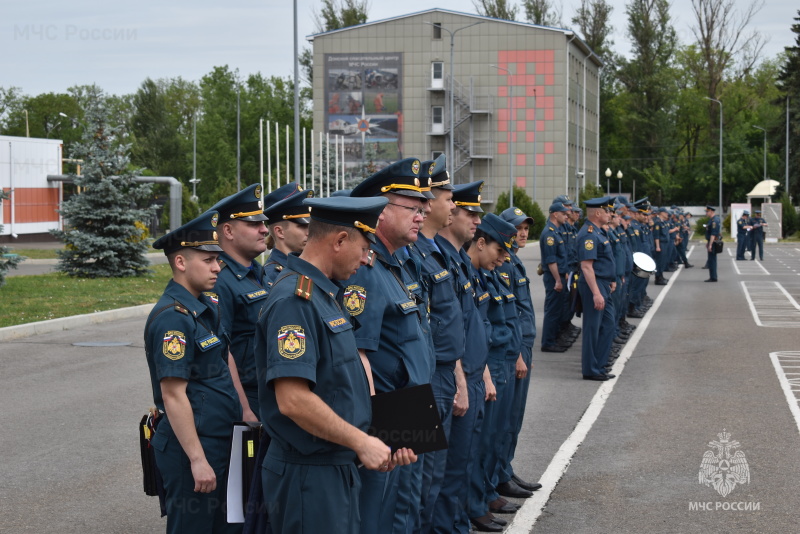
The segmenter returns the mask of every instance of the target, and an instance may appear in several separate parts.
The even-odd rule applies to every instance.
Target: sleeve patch
[[[279,354],[285,358],[293,360],[303,355],[306,347],[306,342],[304,329],[298,325],[286,325],[279,329],[277,338]]]
[[[186,340],[184,332],[169,330],[163,337],[163,354],[169,359],[175,361],[183,358],[185,354]]]
[[[352,316],[360,315],[364,311],[367,295],[367,291],[361,286],[355,285],[351,285],[346,287],[343,297],[345,307]]]
[[[593,250],[594,246],[594,241],[591,239],[586,239],[585,241],[584,248],[589,251]]]

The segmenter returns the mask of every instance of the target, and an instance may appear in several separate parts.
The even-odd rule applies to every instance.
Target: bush
[[[529,240],[538,240],[545,223],[546,217],[537,203],[532,201],[523,188],[514,187],[514,205],[535,221],[529,232]],[[495,213],[499,215],[503,211],[509,207],[509,196],[507,191],[498,196]]]
[[[704,238],[707,224],[710,218],[706,216],[703,216],[698,218],[695,224],[695,233],[699,235]]]
[[[732,223],[731,217],[731,213],[729,213],[723,222],[723,228],[729,233],[727,234],[731,234],[731,221]]]
[[[20,257],[13,255],[6,257],[5,255],[9,253],[8,247],[0,246],[0,288],[5,284],[5,279],[7,271],[11,268],[16,269],[18,264],[21,260]],[[0,188],[0,203],[4,199],[8,198],[8,194]],[[3,228],[2,223],[0,225],[0,232]]]

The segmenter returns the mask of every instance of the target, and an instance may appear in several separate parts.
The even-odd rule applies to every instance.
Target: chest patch
[[[365,289],[363,287],[355,285],[350,285],[345,290],[343,296],[343,300],[345,307],[352,316],[356,316],[360,314],[364,311],[367,294]]]
[[[306,339],[304,329],[298,325],[286,325],[279,329],[277,337],[279,354],[285,358],[293,360],[303,355],[306,347]]]
[[[185,353],[186,340],[183,332],[173,330],[166,332],[163,338],[163,346],[162,350],[164,355],[169,359],[175,361],[184,357]]]
[[[211,334],[199,340],[198,339],[198,344],[201,350],[205,351],[215,346],[220,345],[221,341],[215,334]]]

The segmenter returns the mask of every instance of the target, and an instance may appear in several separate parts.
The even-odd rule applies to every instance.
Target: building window
[[[431,81],[431,88],[443,89],[443,62],[432,62]]]
[[[434,22],[433,25],[433,39],[436,40],[441,40],[442,38],[442,26],[440,22]]]
[[[443,106],[432,106],[432,122],[431,129],[432,133],[437,134],[444,134],[444,121]]]
[[[442,151],[432,151],[432,159],[435,160],[441,155],[445,153]]]

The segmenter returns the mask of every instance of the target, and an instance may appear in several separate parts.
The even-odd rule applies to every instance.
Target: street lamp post
[[[767,134],[766,129],[759,126],[753,125],[753,127],[762,131],[764,135],[763,152],[763,180],[766,181],[767,177],[767,171],[766,173],[767,165],[766,161],[767,139]]]
[[[610,196],[610,178],[612,174],[611,168],[607,168],[604,174],[606,174],[605,175],[607,179],[607,196]]]
[[[483,23],[485,21],[480,21],[469,25],[458,28],[452,31],[440,25],[427,21],[423,21],[427,24],[437,27],[441,30],[447,31],[450,35],[450,77],[449,88],[450,94],[449,98],[450,116],[450,127],[449,154],[447,155],[448,163],[451,169],[454,169],[455,162],[454,157],[454,91],[454,46],[455,34],[464,29]]]
[[[722,101],[708,97],[705,98],[719,104],[720,110],[719,131],[720,129],[719,150],[719,203],[720,215],[722,216],[723,213],[722,198],[723,164],[723,106]]]
[[[193,116],[193,178],[189,181],[192,183],[193,189],[191,200],[197,203],[198,199],[196,193],[196,186],[199,181],[196,175],[196,113]]]
[[[619,195],[621,195],[621,184],[623,176],[623,174],[621,170],[618,170],[617,175],[616,175],[618,180],[619,188]]]
[[[515,122],[513,119],[513,86],[511,78],[511,72],[507,69],[494,64],[490,66],[505,72],[508,77],[508,85],[509,113],[507,129],[508,146],[509,184],[509,207],[514,207],[513,192],[514,187],[513,180],[513,127]]]

